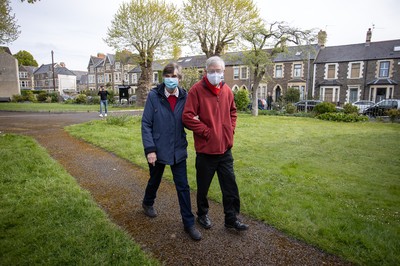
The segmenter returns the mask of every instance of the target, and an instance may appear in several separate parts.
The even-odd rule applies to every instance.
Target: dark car
[[[297,102],[294,104],[296,107],[298,111],[305,111],[306,105],[307,103],[307,109],[308,111],[312,111],[316,105],[323,102],[324,101],[316,100],[303,100],[298,102]]]
[[[359,113],[363,113],[365,109],[375,104],[374,102],[366,100],[358,100],[360,101],[353,102],[352,105],[356,106],[358,108],[359,112]]]
[[[388,115],[387,114],[387,111],[391,109],[400,109],[400,100],[398,99],[387,99],[379,102],[374,105],[367,108],[363,111],[363,114],[371,117],[384,116]]]

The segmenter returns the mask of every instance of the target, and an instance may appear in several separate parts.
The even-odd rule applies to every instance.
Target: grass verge
[[[158,265],[157,261],[146,256],[127,234],[109,220],[106,215],[96,204],[88,192],[80,188],[73,178],[59,165],[35,142],[31,138],[9,134],[2,134],[0,138],[0,156],[1,160],[0,173],[0,265]]]
[[[241,196],[242,211],[279,229],[297,238],[362,265],[399,265],[400,235],[400,124],[372,123],[339,123],[306,118],[263,116],[256,117],[240,114],[238,120],[233,151],[237,180]],[[71,134],[115,153],[147,169],[141,141],[140,117],[134,117],[123,126],[113,125],[103,121],[93,121],[83,124],[71,126],[66,128]],[[191,132],[188,132],[189,149],[188,170],[189,182],[192,189],[196,188],[194,163],[195,157]],[[221,202],[221,195],[216,177],[212,184],[209,196],[216,201]],[[166,171],[165,176],[171,180],[170,172]]]
[[[0,103],[0,111],[14,111],[37,112],[99,112],[99,105],[70,104],[58,103]],[[136,107],[114,107],[111,103],[108,106],[108,111],[125,110],[130,110],[139,109]]]

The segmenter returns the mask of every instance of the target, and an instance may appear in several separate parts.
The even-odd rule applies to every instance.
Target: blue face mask
[[[210,83],[215,86],[217,86],[222,80],[223,75],[220,73],[207,73],[207,78]]]
[[[178,79],[179,78],[174,78],[164,77],[164,83],[166,87],[168,90],[172,90],[176,88],[177,87],[179,82]]]

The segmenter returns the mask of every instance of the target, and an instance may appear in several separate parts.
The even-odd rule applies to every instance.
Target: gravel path
[[[17,133],[34,137],[48,152],[57,161],[73,176],[82,187],[90,192],[101,208],[105,210],[111,220],[128,232],[136,242],[140,244],[145,251],[150,253],[166,265],[351,265],[350,263],[297,240],[292,239],[279,231],[263,223],[245,216],[241,218],[251,226],[248,231],[239,233],[231,230],[225,229],[223,223],[223,210],[221,204],[210,202],[210,217],[215,225],[209,230],[205,230],[196,225],[202,231],[203,239],[198,242],[193,241],[184,232],[180,217],[175,187],[170,182],[162,182],[155,205],[160,215],[153,219],[148,218],[142,213],[141,202],[148,176],[147,169],[140,168],[127,161],[99,148],[70,136],[63,130],[63,126],[80,123],[98,118],[97,113],[65,113],[61,114],[47,113],[36,113],[4,112],[0,111],[0,133]],[[195,212],[195,193],[192,193],[192,205]]]

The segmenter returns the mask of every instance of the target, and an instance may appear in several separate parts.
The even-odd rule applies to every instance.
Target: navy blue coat
[[[181,88],[178,87],[179,91],[179,96],[173,113],[164,91],[165,85],[162,83],[150,91],[148,95],[143,114],[141,132],[142,130],[142,139],[145,155],[152,152],[156,152],[157,156],[157,162],[169,165],[181,162],[187,158],[187,144],[186,134],[182,120],[182,115],[187,96],[187,92]]]

